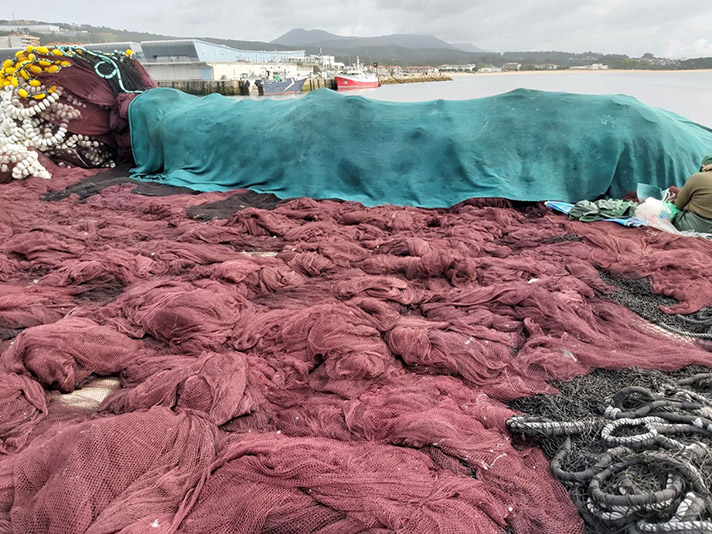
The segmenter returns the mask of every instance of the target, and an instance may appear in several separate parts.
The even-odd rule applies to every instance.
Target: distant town
[[[164,85],[193,81],[211,82],[244,80],[272,75],[317,78],[326,78],[353,64],[358,59],[387,83],[415,80],[447,79],[447,74],[455,72],[484,73],[528,71],[635,69],[658,70],[663,69],[682,70],[712,68],[712,58],[672,59],[655,57],[651,52],[638,58],[589,52],[581,54],[549,51],[535,52],[489,52],[470,45],[451,44],[429,35],[393,35],[374,38],[347,38],[319,30],[293,30],[270,42],[261,42],[206,38],[181,38],[100,27],[28,21],[0,21],[0,59],[11,57],[17,49],[29,46],[77,44],[105,52],[131,49],[153,79]]]

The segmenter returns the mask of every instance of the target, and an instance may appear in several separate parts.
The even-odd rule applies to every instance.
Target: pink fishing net
[[[246,207],[224,219],[205,222],[188,217],[186,209],[226,199],[230,193],[149,197],[132,194],[133,184],[113,185],[79,203],[74,195],[54,203],[41,200],[45,193],[72,185],[90,171],[55,169],[53,181],[31,180],[3,185],[0,237],[0,533],[216,532],[319,533],[376,532],[493,532],[569,534],[583,532],[583,523],[564,488],[551,475],[543,452],[512,439],[504,422],[515,413],[504,403],[525,395],[557,392],[550,382],[605,368],[642,367],[669,370],[693,363],[711,365],[712,355],[704,347],[662,334],[622,305],[605,297],[613,290],[598,276],[601,268],[622,279],[649,277],[654,291],[678,299],[666,311],[690,313],[712,303],[712,242],[604,223],[584,224],[502,200],[472,200],[448,209],[431,210],[300,199],[278,205],[272,210]],[[121,387],[91,409],[74,407],[57,391],[79,393],[97,377],[117,376]]]

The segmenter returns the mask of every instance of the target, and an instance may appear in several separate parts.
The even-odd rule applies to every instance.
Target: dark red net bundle
[[[29,180],[2,186],[7,210],[0,210],[0,348],[2,361],[0,415],[0,532],[266,532],[273,533],[410,532],[577,533],[585,525],[565,487],[550,474],[548,458],[536,446],[511,435],[506,422],[517,414],[506,403],[525,396],[556,393],[555,380],[569,380],[597,369],[645,368],[671,371],[688,364],[711,365],[712,354],[693,338],[672,337],[612,298],[618,289],[605,281],[650,278],[652,290],[640,298],[675,312],[693,313],[712,303],[712,281],[704,271],[712,258],[712,243],[701,239],[673,238],[652,230],[570,222],[541,209],[500,200],[472,200],[448,209],[431,210],[303,199],[276,204],[242,192],[237,208],[229,193],[140,196],[131,183],[111,183],[82,198],[60,190],[75,186],[83,171],[58,169],[52,181]],[[56,202],[41,200],[54,190]],[[97,396],[97,385],[113,383]]]

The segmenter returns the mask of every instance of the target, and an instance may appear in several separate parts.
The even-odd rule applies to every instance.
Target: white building
[[[482,67],[478,69],[478,72],[483,73],[493,73],[502,72],[502,68],[493,66],[485,66],[487,67]]]
[[[40,46],[40,38],[26,34],[13,34],[6,36],[0,36],[0,48],[24,49],[28,46]]]
[[[198,62],[250,62],[255,63],[284,62],[305,59],[305,50],[279,50],[270,51],[242,50],[195,39],[182,39],[177,40],[145,41],[141,43],[146,63],[168,63],[181,62],[185,63]]]
[[[333,70],[336,64],[335,60],[335,56],[325,55],[322,54],[318,55],[309,55],[301,59],[307,62],[318,66],[323,70]]]
[[[502,70],[507,71],[518,71],[522,68],[520,63],[504,63],[502,66]]]
[[[573,70],[608,70],[608,65],[598,63],[596,64],[587,65],[581,66],[572,66],[568,69]]]

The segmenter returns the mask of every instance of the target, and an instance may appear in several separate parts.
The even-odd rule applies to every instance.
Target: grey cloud
[[[494,51],[519,50],[557,50],[580,52],[591,50],[609,53],[623,53],[635,56],[648,52],[668,56],[712,56],[712,39],[709,35],[709,22],[712,18],[712,2],[704,0],[589,0],[574,2],[570,0],[396,0],[384,2],[376,0],[259,0],[238,3],[226,0],[180,0],[173,2],[146,0],[121,6],[93,1],[68,0],[56,5],[49,3],[36,4],[10,0],[10,7],[0,10],[0,17],[10,18],[12,10],[19,17],[50,21],[83,23],[182,36],[210,36],[236,39],[269,41],[293,28],[321,29],[335,33],[367,36],[394,33],[424,33],[434,35],[448,41],[469,42]]]

